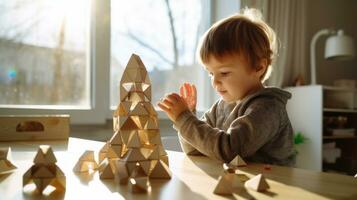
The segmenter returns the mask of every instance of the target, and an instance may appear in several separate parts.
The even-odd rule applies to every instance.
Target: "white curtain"
[[[294,84],[296,78],[300,76],[306,80],[306,71],[307,71],[305,51],[307,50],[306,45],[306,0],[241,0],[242,8],[247,7],[253,7],[261,10],[266,21],[276,32],[279,42],[278,55],[273,63],[273,71],[270,77],[266,82],[267,85],[281,87],[292,85]]]

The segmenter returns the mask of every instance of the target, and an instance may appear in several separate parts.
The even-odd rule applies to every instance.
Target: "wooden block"
[[[131,134],[127,144],[126,144],[128,148],[140,148],[142,145],[140,141],[140,139],[138,133],[139,132],[133,132],[135,133]]]
[[[137,162],[133,171],[131,172],[130,177],[135,178],[142,177],[146,177],[147,175],[145,171],[142,167],[139,162]]]
[[[50,146],[46,145],[41,145],[34,159],[34,165],[24,173],[23,178],[23,187],[32,182],[35,184],[37,190],[41,193],[49,185],[53,186],[57,190],[65,190],[66,179],[64,174],[61,170],[55,163],[56,159]]]
[[[136,115],[143,116],[141,115],[145,116],[150,114],[148,112],[145,108],[141,103],[137,103],[135,107],[131,110],[130,115]]]
[[[113,145],[121,145],[123,143],[122,140],[121,134],[120,131],[116,131],[113,135],[109,141],[110,144]]]
[[[159,129],[158,122],[157,123],[157,118],[151,117],[150,117],[144,127],[144,129]]]
[[[234,191],[233,184],[234,174],[224,174],[218,178],[218,182],[214,190],[215,195],[216,194],[225,195],[231,195]]]
[[[10,116],[0,116],[0,141],[19,141],[32,140],[30,141],[39,140],[49,140],[68,139],[69,135],[69,131],[70,119],[69,115],[31,115],[23,116],[25,115],[17,116],[12,115]]]
[[[152,169],[149,175],[150,178],[157,178],[170,179],[171,177],[171,172],[169,168],[163,161],[159,160],[157,162],[153,161],[152,164],[153,164]]]
[[[141,161],[146,160],[144,156],[141,152],[140,149],[134,148],[130,149],[129,149],[127,153],[124,155],[123,160],[126,161]]]
[[[103,146],[100,150],[98,154],[99,164],[104,160],[107,156],[108,149],[110,144],[109,144],[107,141],[105,145],[103,145]]]
[[[114,173],[111,163],[110,165],[110,161],[106,158],[107,159],[104,159],[101,163],[98,168],[99,174],[100,179],[113,179],[114,177]]]
[[[135,122],[133,121],[131,117],[128,117],[120,116],[119,119],[120,130],[134,130],[139,129],[139,128]]]
[[[169,165],[169,159],[167,155],[161,155],[160,158],[160,160],[164,162],[168,167]]]
[[[247,165],[243,159],[238,155],[228,164],[238,167],[242,166],[246,166]]]
[[[108,149],[107,157],[110,159],[115,158],[120,158],[122,154],[122,145],[110,145]]]
[[[265,177],[261,174],[258,175],[245,182],[245,186],[252,189],[256,191],[264,191],[270,188],[270,187],[265,179]]]
[[[5,173],[11,172],[13,170],[17,168],[11,161],[11,149],[10,147],[8,148],[0,148],[0,174]]]
[[[155,146],[153,150],[148,158],[148,159],[153,160],[159,160],[160,158],[160,154],[158,146]]]
[[[131,192],[136,193],[142,192],[146,192],[149,191],[150,187],[150,185],[148,177],[139,177],[137,178],[130,178],[129,184]]]
[[[151,161],[145,160],[147,161],[139,161],[140,164],[142,168],[145,172],[146,176],[147,175],[150,173],[151,169]]]
[[[74,165],[73,171],[76,172],[87,172],[90,170],[94,170],[98,168],[98,166],[94,158],[94,151],[87,151],[89,150],[85,151],[79,159],[75,166]]]
[[[48,145],[40,145],[36,155],[33,161],[36,164],[41,164],[56,163],[57,161],[55,156],[53,152],[51,147]]]
[[[121,184],[126,184],[128,182],[129,176],[128,170],[125,162],[122,161],[118,159],[113,161],[114,165],[114,175],[115,181],[120,183]]]

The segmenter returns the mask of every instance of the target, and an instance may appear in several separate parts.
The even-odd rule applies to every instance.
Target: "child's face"
[[[219,60],[217,60],[214,56],[210,56],[209,60],[205,64],[205,68],[209,73],[211,78],[211,82],[213,87],[223,99],[224,101],[228,102],[232,102],[240,100],[246,96],[262,88],[263,86],[260,79],[261,71],[254,69],[248,65],[248,63],[238,55],[233,56],[231,55],[228,55]]]

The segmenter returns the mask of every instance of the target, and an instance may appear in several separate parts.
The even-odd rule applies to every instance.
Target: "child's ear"
[[[257,68],[256,69],[257,74],[260,78],[266,71],[268,66],[268,62],[267,59],[262,59],[258,64]]]

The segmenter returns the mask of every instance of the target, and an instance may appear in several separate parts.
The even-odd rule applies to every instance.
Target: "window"
[[[136,53],[140,56],[148,71],[152,85],[152,101],[155,106],[157,101],[167,93],[178,92],[179,86],[185,82],[190,82],[198,86],[199,95],[204,95],[205,79],[206,75],[202,67],[197,64],[196,53],[197,42],[207,28],[210,22],[209,11],[209,2],[206,0],[198,0],[194,1],[188,0],[133,0],[129,2],[124,0],[111,1],[111,106],[114,107],[118,104],[119,93],[118,88],[121,76],[132,53]],[[204,106],[203,98],[199,98],[198,105]]]
[[[135,0],[131,1],[117,0],[110,1],[94,0],[0,0],[0,114],[60,114],[67,113],[71,115],[71,123],[103,123],[107,118],[111,118],[112,114],[110,107],[115,107],[118,103],[118,85],[123,71],[132,53],[138,54],[142,59],[149,73],[153,89],[153,104],[167,92],[178,91],[178,87],[185,81],[198,85],[199,99],[207,100],[207,93],[209,86],[209,81],[202,68],[196,62],[195,53],[198,39],[208,27],[210,22],[210,0],[191,1],[187,0]],[[210,103],[200,101],[201,109]]]
[[[89,87],[89,67],[87,60],[87,50],[89,18],[89,0],[14,0],[0,0],[0,92],[1,96],[0,100],[0,104],[4,106],[13,106],[22,107],[34,106],[41,107],[50,105],[56,108],[69,106],[79,108],[90,108]]]

